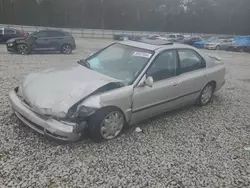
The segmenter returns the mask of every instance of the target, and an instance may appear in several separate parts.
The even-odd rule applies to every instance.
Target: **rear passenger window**
[[[56,37],[65,36],[65,34],[61,32],[55,31],[48,31],[47,34],[48,32],[48,37]]]
[[[4,31],[5,34],[15,34],[17,32],[15,31],[16,30],[6,29]]]
[[[178,50],[179,54],[180,62],[180,74],[192,71],[203,68],[206,66],[204,61],[200,55],[198,55],[195,51],[187,49],[182,49],[184,50]]]

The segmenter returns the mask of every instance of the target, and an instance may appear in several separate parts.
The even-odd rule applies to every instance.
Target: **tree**
[[[161,0],[69,0],[0,0],[0,23],[31,25],[36,25],[62,27],[95,28],[133,30],[166,31],[185,32],[220,33],[237,34],[250,34],[250,0]]]

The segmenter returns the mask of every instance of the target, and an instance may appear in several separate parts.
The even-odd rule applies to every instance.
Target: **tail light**
[[[28,37],[29,35],[30,34],[26,33],[25,32],[24,37]]]

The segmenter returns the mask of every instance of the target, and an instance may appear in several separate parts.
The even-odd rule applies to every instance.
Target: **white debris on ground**
[[[137,127],[135,130],[135,132],[139,133],[143,131],[142,130],[140,127]]]
[[[85,57],[89,51],[94,51],[112,42],[108,40],[76,39],[78,49],[71,55],[49,54],[39,54],[24,56],[6,53],[5,45],[0,45],[0,168],[0,187],[29,187],[33,188],[58,187],[80,187],[95,188],[118,187],[141,188],[180,188],[184,187],[213,188],[219,187],[234,188],[250,188],[250,153],[243,149],[250,144],[250,61],[250,54],[215,51],[210,53],[216,53],[225,61],[227,68],[227,83],[221,91],[216,93],[212,103],[202,108],[191,106],[165,114],[142,123],[138,126],[143,127],[143,134],[132,134],[134,127],[125,132],[118,138],[110,141],[97,144],[88,139],[73,144],[61,145],[40,135],[21,123],[13,114],[9,105],[8,92],[21,83],[23,76],[35,71],[39,71],[56,66],[67,65]]]

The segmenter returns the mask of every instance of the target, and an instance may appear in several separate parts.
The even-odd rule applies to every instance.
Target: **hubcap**
[[[124,123],[124,119],[123,115],[119,112],[117,111],[115,111],[108,114],[103,121],[101,125],[101,134],[104,139],[112,139],[116,137],[121,131],[123,127]]]
[[[25,54],[26,53],[28,48],[27,47],[26,45],[19,45],[19,50],[20,54]]]
[[[207,85],[209,86],[206,86],[202,93],[201,97],[201,101],[203,105],[204,104],[208,103],[212,96],[213,91],[213,87],[211,85]]]
[[[71,46],[68,45],[64,45],[63,47],[63,51],[65,54],[69,54],[71,51]]]

